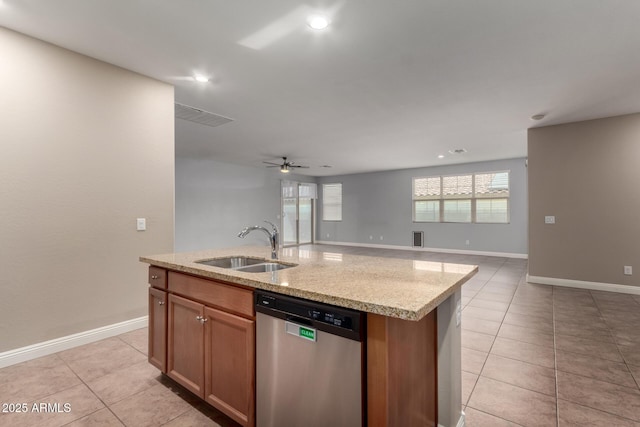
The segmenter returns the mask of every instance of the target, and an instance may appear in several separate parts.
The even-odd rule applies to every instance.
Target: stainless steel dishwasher
[[[364,318],[361,312],[258,290],[254,295],[257,315],[256,332],[256,415],[257,427],[325,427],[330,426],[363,427],[363,349]]]

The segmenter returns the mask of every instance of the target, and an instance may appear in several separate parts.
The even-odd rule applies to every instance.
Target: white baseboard
[[[438,248],[424,248],[407,246],[395,245],[370,244],[364,243],[341,242],[333,241],[316,241],[315,243],[320,244],[345,246],[362,247],[384,249],[391,249],[413,251],[419,251],[432,252],[447,253],[465,255],[473,255],[488,256],[512,258],[524,259],[528,259],[528,254],[499,252],[463,250]]]
[[[461,411],[460,416],[456,425],[456,427],[465,427],[465,415],[464,411]],[[438,427],[446,427],[441,424],[438,424]]]
[[[141,317],[110,325],[66,336],[0,353],[0,368],[23,362],[86,344],[148,326],[148,316]]]
[[[526,280],[531,283],[559,286],[583,289],[604,291],[640,295],[640,287],[628,285],[584,281],[558,278],[554,278],[534,276],[527,275]]]
[[[458,422],[456,427],[465,427],[465,415],[464,411],[461,411],[461,414]]]

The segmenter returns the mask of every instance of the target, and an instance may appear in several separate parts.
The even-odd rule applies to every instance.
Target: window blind
[[[322,193],[323,219],[325,221],[342,221],[342,183],[333,183],[331,184],[323,184],[322,188],[323,194]]]
[[[509,180],[510,171],[493,172],[458,175],[438,176],[413,178],[412,183],[413,221],[418,222],[509,223],[509,199],[510,195]]]
[[[314,183],[300,183],[299,186],[298,192],[299,198],[310,199],[317,199],[317,185]]]

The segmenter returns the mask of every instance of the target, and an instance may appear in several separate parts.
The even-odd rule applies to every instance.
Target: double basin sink
[[[272,272],[296,266],[258,258],[239,256],[235,256],[233,257],[229,257],[210,259],[206,259],[195,261],[197,263],[210,266],[235,270],[242,272],[259,273]]]

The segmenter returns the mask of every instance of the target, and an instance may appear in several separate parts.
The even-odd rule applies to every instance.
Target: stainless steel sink
[[[264,259],[239,256],[235,256],[233,257],[229,257],[210,259],[197,260],[196,263],[217,267],[231,269],[238,271],[255,273],[272,272],[296,266],[294,265],[284,264],[276,262],[271,262]]]
[[[265,263],[248,266],[236,269],[237,271],[248,272],[253,272],[257,273],[262,272],[271,272],[289,268],[294,266],[277,263],[269,262],[265,262]]]
[[[267,262],[266,260],[258,258],[247,257],[237,256],[230,257],[211,259],[205,259],[196,261],[194,262],[215,267],[235,269]]]

